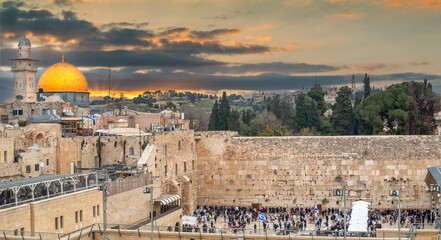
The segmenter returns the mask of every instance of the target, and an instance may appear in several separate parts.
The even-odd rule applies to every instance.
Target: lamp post
[[[437,195],[439,199],[440,205],[441,207],[441,198],[439,198],[440,196],[440,185],[436,184],[430,184],[429,188],[429,192],[434,193],[432,192],[436,192],[439,194]],[[432,200],[433,196],[431,193],[431,210],[433,207]],[[440,225],[439,223],[440,229],[440,233],[441,231],[441,213],[440,216]],[[436,206],[435,208],[435,214],[436,212]],[[431,213],[432,215],[432,210]],[[436,229],[436,226],[435,227]]]
[[[154,232],[154,216],[153,212],[154,208],[153,195],[153,189],[155,188],[159,188],[161,187],[156,187],[150,186],[152,187],[146,187],[144,191],[144,194],[150,194],[151,196],[151,201],[150,199],[151,207],[151,239],[152,240],[154,239],[153,230]],[[154,176],[153,178],[154,180],[156,176]]]
[[[344,239],[346,240],[347,234],[347,228],[346,230],[347,222],[346,224],[347,219],[346,202],[346,190],[347,190],[346,186],[342,189],[334,189],[333,191],[333,195],[336,196],[343,196],[344,202]]]
[[[399,240],[401,240],[401,236],[400,232],[401,226],[401,202],[400,204],[401,198],[401,186],[399,190],[390,190],[389,193],[390,196],[398,196],[398,236]]]
[[[102,170],[104,171],[98,171],[97,174],[97,181],[100,180],[104,180],[104,181],[101,186],[100,184],[98,187],[98,190],[103,192],[103,234],[104,240],[107,240],[106,233],[106,226],[107,228],[106,219],[106,215],[107,209],[106,211],[107,193],[107,185],[108,177],[107,170]]]

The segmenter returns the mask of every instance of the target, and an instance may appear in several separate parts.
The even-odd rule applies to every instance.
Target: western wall
[[[306,136],[284,137],[236,137],[230,132],[196,132],[199,180],[198,205],[236,205],[249,206],[253,203],[260,203],[264,206],[305,207],[313,207],[315,202],[323,207],[342,207],[343,198],[333,196],[332,190],[346,185],[349,189],[348,194],[348,201],[363,200],[370,202],[374,208],[397,208],[397,197],[389,197],[389,191],[403,186],[402,198],[402,208],[430,208],[430,200],[424,180],[427,173],[427,167],[441,164],[440,136],[340,136],[336,137]]]

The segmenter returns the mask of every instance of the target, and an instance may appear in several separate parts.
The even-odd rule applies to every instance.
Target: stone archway
[[[41,147],[45,147],[45,140],[43,134],[39,133],[41,134],[38,134],[35,138],[35,144],[39,145],[37,146],[41,148]]]
[[[180,223],[178,222],[176,222],[175,227],[175,232],[179,232],[180,230]]]

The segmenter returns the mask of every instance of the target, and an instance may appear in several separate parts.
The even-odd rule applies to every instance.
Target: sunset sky
[[[134,91],[181,89],[209,92],[215,92],[225,89],[238,92],[256,90],[292,90],[312,87],[316,79],[323,86],[350,84],[352,73],[356,76],[357,86],[361,86],[362,76],[368,72],[375,87],[383,87],[392,83],[411,80],[420,81],[427,77],[437,92],[441,94],[441,1],[435,0],[246,0],[149,0],[39,0],[35,1],[2,1],[1,22],[0,101],[12,96],[13,81],[9,58],[16,58],[18,41],[25,33],[32,45],[32,57],[39,60],[38,79],[47,67],[61,61],[61,51],[65,51],[65,61],[74,64],[83,72],[93,93],[107,89],[108,65],[112,66],[111,76],[112,90],[129,92]]]

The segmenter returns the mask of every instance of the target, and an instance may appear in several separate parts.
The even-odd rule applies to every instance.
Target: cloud
[[[22,4],[4,2],[1,12],[1,20],[4,25],[3,30],[8,41],[16,41],[19,36],[26,34],[33,37],[32,42],[37,38],[37,43],[45,44],[49,42],[55,45],[57,44],[66,50],[72,49],[79,50],[115,50],[120,49],[131,50],[137,48],[165,51],[169,54],[198,54],[202,53],[213,54],[258,54],[283,50],[283,47],[273,47],[260,44],[243,43],[233,39],[222,40],[216,39],[220,36],[229,36],[240,33],[240,28],[221,28],[204,31],[192,30],[188,27],[170,28],[160,33],[145,29],[140,29],[148,23],[114,22],[100,25],[78,18],[74,11],[62,11],[61,18],[46,9],[32,10],[25,10]]]
[[[392,65],[388,65],[381,63],[377,63],[379,64],[363,65],[358,65],[354,68],[360,71],[368,71],[366,72],[373,71],[383,69],[389,68],[393,68],[396,67]]]
[[[431,63],[424,61],[422,62],[411,62],[409,63],[410,65],[419,66],[429,65]]]
[[[65,6],[69,6],[73,4],[74,3],[81,3],[84,1],[82,0],[54,0],[53,2],[58,6],[62,7]]]
[[[346,18],[353,19],[357,19],[361,17],[361,13],[354,13],[352,12],[348,9],[344,9],[343,13],[334,14],[332,15],[333,17]]]
[[[243,73],[249,73],[258,72],[284,74],[313,73],[316,72],[318,73],[321,72],[327,72],[334,71],[346,68],[346,66],[340,67],[333,66],[329,65],[319,64],[295,63],[272,62],[270,63],[244,64],[241,64],[237,66],[224,67],[223,73],[230,73],[234,74]]]
[[[225,35],[239,34],[240,30],[236,28],[224,28],[222,29],[217,29],[209,31],[191,31],[191,34],[197,38],[204,39],[212,39],[218,36]]]
[[[434,10],[441,10],[441,1],[437,0],[384,0],[384,2],[388,5],[393,8],[418,8]]]
[[[173,35],[173,34],[186,32],[190,29],[187,27],[179,27],[175,28],[170,28],[167,30],[163,31],[158,34],[160,36],[164,36]]]
[[[129,27],[142,28],[148,25],[148,22],[135,23],[129,22],[111,22],[113,23],[103,24],[101,26],[102,29],[111,28],[116,28]]]

